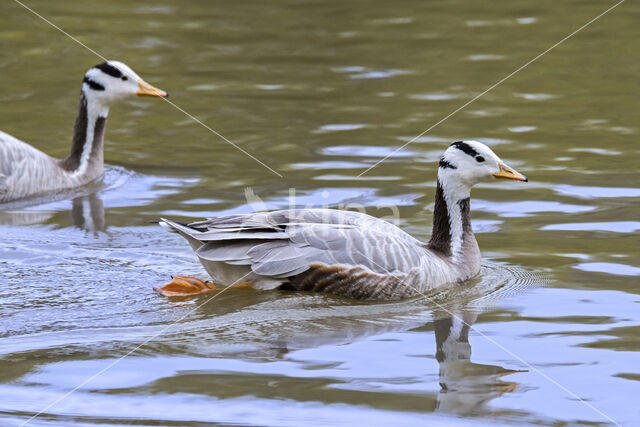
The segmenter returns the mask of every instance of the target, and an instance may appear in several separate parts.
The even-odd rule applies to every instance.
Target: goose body
[[[471,228],[470,211],[470,189],[475,183],[494,178],[506,178],[525,181],[526,178],[507,166],[485,145],[474,141],[459,142],[451,145],[440,160],[431,240],[427,243],[422,242],[390,223],[362,213],[327,209],[299,209],[226,216],[185,224],[163,219],[160,224],[185,237],[215,282],[228,285],[245,281],[260,289],[278,288],[288,290],[319,291],[365,300],[393,300],[415,296],[447,283],[464,281],[478,274],[481,260],[479,248]]]
[[[103,175],[103,144],[106,121],[110,107],[113,103],[133,95],[166,97],[166,93],[146,83],[126,65],[117,61],[109,61],[92,67],[84,76],[80,98],[78,114],[75,122],[72,146],[69,156],[63,159],[56,159],[28,144],[0,130],[0,203],[51,192],[66,190],[86,184]]]

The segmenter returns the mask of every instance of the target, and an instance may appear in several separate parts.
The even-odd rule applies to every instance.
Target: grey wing
[[[54,177],[50,174],[59,172],[55,169],[55,160],[39,150],[5,133],[0,130],[0,201],[22,197],[36,192],[42,185],[49,184]]]
[[[420,265],[421,257],[424,252],[422,243],[393,225],[370,216],[354,212],[324,209],[308,209],[280,211],[221,217],[184,226],[166,221],[173,227],[204,244],[195,251],[202,259],[240,265],[249,265],[255,273],[276,278],[286,278],[306,271],[311,264],[338,265],[348,267],[362,267],[379,274],[406,273]]]

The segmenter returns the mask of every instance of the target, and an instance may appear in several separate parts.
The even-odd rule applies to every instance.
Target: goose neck
[[[74,177],[88,176],[89,180],[95,178],[101,174],[103,170],[103,146],[104,134],[108,112],[108,107],[102,105],[89,97],[82,91],[81,93],[78,112],[74,127],[74,133],[71,151],[68,157],[62,161],[62,167]]]
[[[470,199],[469,190],[459,185],[453,186],[448,186],[444,184],[438,179],[435,202],[432,236],[428,245],[429,249],[433,250],[451,258],[455,262],[459,260],[465,247],[465,242],[474,238],[471,228],[470,211]]]

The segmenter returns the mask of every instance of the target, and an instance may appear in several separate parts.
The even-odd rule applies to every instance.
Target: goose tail
[[[194,234],[198,233],[198,231],[188,226],[188,224],[176,221],[166,220],[168,219],[161,218],[157,223],[166,230],[172,233],[176,233],[180,235],[187,240],[193,249],[195,250],[201,247],[204,243],[196,238]]]

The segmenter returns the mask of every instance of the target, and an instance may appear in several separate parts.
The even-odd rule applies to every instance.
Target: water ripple
[[[574,231],[606,231],[624,233],[631,233],[640,230],[640,222],[636,221],[621,221],[617,222],[603,222],[581,223],[550,224],[542,227],[541,230],[551,230]]]
[[[477,210],[491,212],[495,213],[502,217],[523,217],[530,216],[535,213],[550,212],[577,213],[590,211],[597,208],[590,206],[566,204],[561,202],[541,201],[500,202],[496,202],[476,199],[472,199],[472,209]]]
[[[581,186],[565,184],[553,186],[554,191],[560,194],[572,196],[585,199],[602,198],[615,198],[640,197],[640,189],[638,188],[607,187],[585,186]]]
[[[590,272],[597,272],[611,274],[615,275],[636,276],[640,276],[640,267],[630,266],[630,265],[614,263],[604,262],[593,262],[591,263],[582,263],[573,267],[577,269]]]

